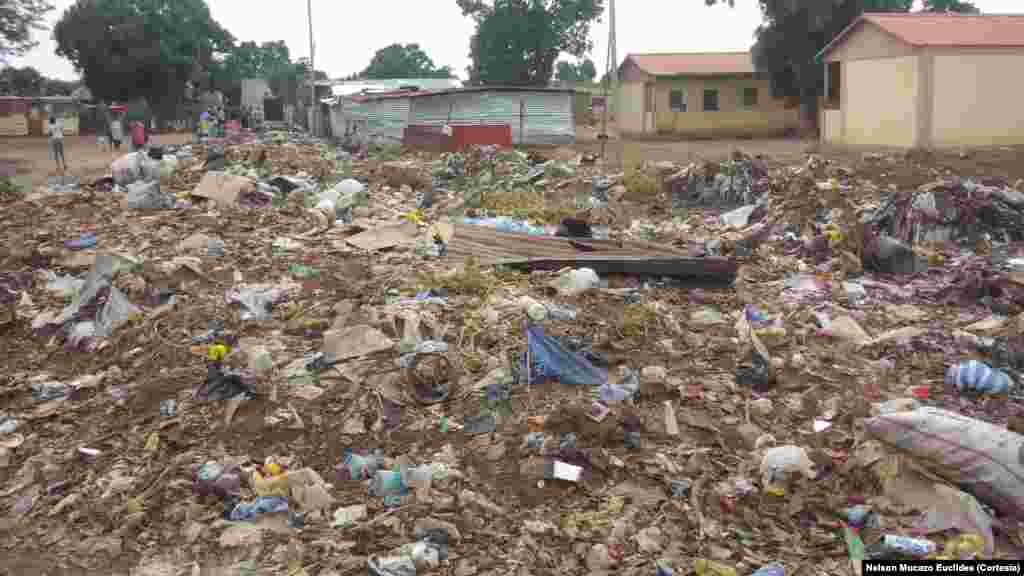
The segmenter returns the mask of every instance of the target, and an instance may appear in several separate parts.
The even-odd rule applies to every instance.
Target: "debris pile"
[[[1020,558],[1023,550],[1020,500],[1024,299],[1016,188],[975,173],[918,188],[939,170],[930,165],[901,193],[884,158],[851,164],[814,155],[791,165],[738,153],[724,163],[687,166],[661,162],[623,171],[570,148],[532,152],[474,148],[443,156],[371,145],[345,152],[301,134],[274,132],[162,150],[162,158],[120,163],[101,195],[93,185],[58,197],[16,199],[4,211],[0,304],[6,364],[0,387],[0,494],[6,566],[15,573],[99,573],[116,564],[139,574],[492,574],[521,573],[722,574],[843,573],[871,558]],[[158,213],[126,207],[125,197],[167,199]]]

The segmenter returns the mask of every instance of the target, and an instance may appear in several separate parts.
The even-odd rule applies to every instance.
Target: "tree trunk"
[[[817,136],[818,132],[818,98],[814,95],[806,95],[800,102],[799,110],[801,134],[803,136]]]

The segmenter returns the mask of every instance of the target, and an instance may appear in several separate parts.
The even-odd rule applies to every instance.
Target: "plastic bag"
[[[786,445],[768,450],[763,457],[760,469],[762,483],[763,487],[786,481],[791,474],[798,473],[809,479],[814,479],[816,475],[813,463],[803,448],[792,445]]]
[[[595,366],[581,355],[569,351],[556,339],[545,335],[542,326],[532,325],[526,328],[528,347],[527,356],[532,383],[556,377],[561,383],[599,386],[608,382],[608,375],[606,371]]]
[[[600,285],[600,280],[596,272],[589,268],[580,268],[582,269],[568,271],[560,276],[556,282],[555,287],[563,296],[576,296],[595,288]]]
[[[987,364],[976,360],[969,360],[949,367],[946,373],[945,380],[946,385],[954,387],[962,393],[987,394],[1001,394],[1009,391],[1013,384],[1009,376],[1000,370],[994,369]]]
[[[159,175],[161,179],[171,177],[178,167],[178,158],[172,155],[170,156],[164,156],[159,164]]]
[[[1024,483],[1024,437],[1005,428],[948,411],[932,408],[922,408],[917,410],[879,416],[865,421],[866,432],[883,443],[906,452],[940,476],[968,491],[980,500],[1006,515],[1020,518],[1024,509],[1024,492],[1020,488]]]
[[[176,203],[174,195],[162,193],[160,189],[159,181],[154,179],[153,181],[141,182],[137,182],[129,185],[126,200],[126,204],[130,209],[141,210],[153,210],[170,209],[174,207]]]
[[[148,157],[149,156],[142,156],[139,161],[141,179],[146,182],[158,181],[160,179],[161,171],[161,162]]]
[[[141,155],[138,153],[130,153],[114,161],[111,166],[111,170],[115,183],[122,186],[125,186],[138,180],[141,176]]]
[[[263,286],[252,286],[229,290],[226,295],[227,304],[240,303],[244,308],[241,314],[241,320],[264,320],[270,318],[270,310],[271,306],[280,302],[286,297],[286,291],[280,288]]]

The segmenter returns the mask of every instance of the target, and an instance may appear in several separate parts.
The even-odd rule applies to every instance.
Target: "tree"
[[[953,0],[924,0],[924,11],[931,12],[950,12],[972,14],[980,13],[980,10],[971,1]]]
[[[822,94],[824,86],[824,68],[814,57],[838,34],[864,12],[908,12],[912,7],[914,0],[759,0],[763,21],[756,31],[752,55],[756,69],[770,75],[775,96],[799,97],[804,105],[804,117],[807,122],[813,123],[816,117],[815,110],[817,96]],[[925,3],[930,7],[976,9],[969,3],[956,0],[931,0]],[[733,0],[703,0],[710,6],[720,3],[733,4]]]
[[[360,78],[368,79],[439,78],[454,78],[452,70],[448,65],[438,68],[427,54],[415,43],[403,45],[396,43],[376,51],[369,65],[359,74]]]
[[[456,0],[464,15],[472,17],[476,24],[476,30],[471,40],[471,65],[468,70],[471,82],[478,84],[544,85],[549,82],[555,69],[555,63],[562,52],[580,59],[591,51],[592,45],[589,35],[591,24],[599,19],[604,9],[604,0],[495,0],[489,3],[482,0]]]
[[[44,0],[1,0],[0,5],[0,58],[20,55],[39,44],[31,39],[32,31],[43,29],[42,22],[46,14],[55,8]]]
[[[46,80],[35,68],[28,66],[23,68],[7,67],[0,71],[0,94],[14,96],[38,96],[42,95]]]
[[[28,66],[23,68],[9,67],[0,70],[0,95],[23,96],[42,96],[69,95],[79,86],[79,82],[71,82],[45,77],[32,67]]]
[[[589,83],[593,82],[597,75],[597,71],[593,61],[588,58],[578,64],[574,64],[564,61],[558,62],[556,72],[556,80],[567,82],[580,82]]]
[[[54,29],[53,35],[57,45],[57,54],[67,58],[83,75],[84,82],[97,99],[112,100],[146,99],[164,117],[172,117],[184,98],[186,82],[202,76],[209,67],[215,53],[226,53],[234,44],[232,36],[213,19],[205,0],[77,0],[63,14]]]

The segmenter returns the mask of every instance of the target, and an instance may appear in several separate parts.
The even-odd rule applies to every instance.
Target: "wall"
[[[822,108],[820,111],[820,118],[819,125],[822,141],[829,143],[841,143],[842,139],[841,124],[841,120],[842,110],[826,109]]]
[[[799,109],[785,109],[784,100],[771,98],[770,80],[750,77],[728,78],[690,78],[659,79],[654,88],[654,123],[657,132],[699,137],[724,136],[761,136],[780,135],[788,129],[799,129]],[[706,89],[717,89],[719,94],[719,111],[703,111],[703,96]],[[686,95],[687,111],[677,112],[670,109],[670,95],[673,90],[683,90]],[[758,92],[757,104],[749,109],[742,107],[742,92],[743,88],[756,88]],[[642,91],[639,101],[643,104]]]
[[[494,91],[490,92],[465,92],[413,97],[409,123],[414,125],[431,126],[441,126],[447,123],[454,125],[507,124],[511,127],[513,144],[567,144],[575,141],[575,124],[573,120],[573,92]]]
[[[241,82],[241,106],[249,106],[251,107],[262,106],[264,97],[267,93],[271,92],[269,85],[264,79],[243,79]]]
[[[623,82],[618,85],[615,108],[619,111],[616,117],[616,125],[620,133],[630,134],[639,134],[644,132],[644,84],[639,82]]]
[[[1024,91],[1024,51],[929,50],[929,56],[933,57],[933,70],[934,84],[931,123],[931,144],[938,146],[972,146],[1024,144],[1024,108],[1020,96]]]
[[[849,61],[914,55],[914,49],[902,41],[870,22],[864,21],[858,28],[849,34],[825,57],[825,61],[831,62],[840,61]]]
[[[841,101],[843,143],[850,145],[912,147],[918,145],[918,81],[917,56],[904,56],[900,57],[842,62]]]

